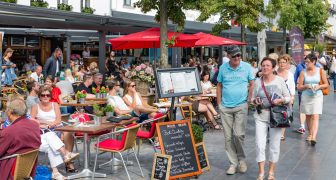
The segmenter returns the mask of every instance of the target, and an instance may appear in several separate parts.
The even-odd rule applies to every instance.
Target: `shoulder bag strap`
[[[271,97],[269,97],[264,84],[263,78],[261,78],[261,82],[262,88],[271,106],[273,106],[272,102],[270,98]]]

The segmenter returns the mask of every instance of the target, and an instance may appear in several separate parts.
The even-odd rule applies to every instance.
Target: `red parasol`
[[[115,50],[129,49],[146,48],[160,48],[160,28],[151,28],[144,31],[139,32],[112,39],[108,40],[112,45],[112,49]],[[173,36],[175,41],[175,44],[170,46],[171,47],[190,47],[195,46],[195,42],[200,38],[193,35],[191,35],[175,32],[170,32],[169,30],[168,35],[168,40],[171,40]]]
[[[195,34],[194,35],[200,38],[195,44],[195,46],[211,46],[228,45],[245,45],[247,44],[239,41],[237,41],[226,38],[221,37],[212,35],[210,34],[202,33],[204,32],[200,32]]]

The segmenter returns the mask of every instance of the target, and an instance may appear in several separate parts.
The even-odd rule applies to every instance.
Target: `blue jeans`
[[[336,73],[335,72],[333,73],[332,74],[333,79],[332,77],[333,80],[333,82],[334,92],[336,89]]]
[[[61,114],[68,114],[69,113],[70,114],[74,113],[74,108],[70,106],[61,106],[60,108]]]

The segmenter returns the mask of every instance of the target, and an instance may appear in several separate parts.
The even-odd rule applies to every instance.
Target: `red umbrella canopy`
[[[129,49],[146,48],[160,48],[160,28],[151,28],[144,31],[139,32],[112,39],[108,40],[112,45],[112,49],[115,50]],[[169,30],[168,35],[168,40],[172,40],[176,41],[174,45],[170,45],[170,47],[189,47],[194,46],[196,41],[200,38],[193,35],[192,35],[175,32],[170,32]]]
[[[245,45],[247,44],[239,41],[237,41],[226,38],[221,37],[201,32],[194,34],[196,36],[200,38],[195,44],[195,46],[211,46],[228,45]]]

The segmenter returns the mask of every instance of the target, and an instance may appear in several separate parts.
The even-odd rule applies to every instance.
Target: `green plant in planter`
[[[93,14],[95,10],[96,9],[94,9],[90,7],[85,7],[81,9],[81,12],[84,13]]]
[[[49,3],[42,0],[31,0],[31,6],[38,7],[42,7],[47,8],[49,4],[47,4]]]
[[[70,5],[63,3],[59,3],[61,4],[58,4],[57,8],[59,9],[57,10],[71,11],[72,11],[73,8],[72,5]]]
[[[105,116],[104,115],[104,107],[100,107],[99,105],[95,104],[93,105],[93,109],[94,115],[95,115],[99,117]]]
[[[16,4],[17,2],[17,0],[0,0],[1,2],[14,3]]]
[[[110,105],[107,105],[104,109],[105,112],[114,112],[114,106]]]
[[[192,124],[192,129],[194,137],[194,139],[196,144],[199,143],[203,141],[203,130],[200,126],[196,124]]]

